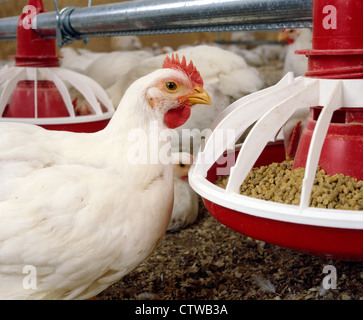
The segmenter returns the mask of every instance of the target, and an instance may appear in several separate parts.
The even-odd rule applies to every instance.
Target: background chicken
[[[172,160],[174,167],[174,201],[171,219],[167,231],[173,232],[183,228],[195,222],[198,218],[199,200],[198,196],[190,186],[188,182],[188,172],[192,163],[194,158],[191,154],[184,152],[172,154]]]
[[[255,46],[251,48],[247,48],[255,41],[258,41],[255,36],[255,33],[250,31],[239,31],[235,32],[231,33],[230,45],[228,42],[222,46],[224,48],[229,51],[233,52],[243,57],[248,64],[254,66],[261,66],[271,61],[283,59],[286,53],[286,49],[284,46],[277,44],[260,44]],[[243,43],[251,43],[249,46]]]
[[[285,59],[284,66],[283,75],[290,71],[294,72],[295,77],[303,75],[306,73],[308,60],[306,56],[294,53],[296,50],[309,49],[312,47],[312,31],[306,28],[304,29],[285,29],[281,30],[279,37],[279,41],[284,41],[288,46]]]
[[[137,50],[133,51],[115,51],[108,53],[104,54],[94,61],[88,66],[84,72],[87,75],[98,82],[104,89],[106,89],[113,85],[116,81],[116,79],[121,79],[127,76],[129,72],[135,68],[140,64],[147,59],[152,57],[154,55],[148,51],[142,50]],[[124,91],[126,90],[128,86],[138,78],[133,78],[132,81],[128,82],[127,86]],[[121,98],[117,101],[113,101],[115,106],[117,106]],[[162,64],[162,60],[159,65],[160,66]],[[159,68],[155,68],[155,70]],[[144,75],[148,73],[142,74]]]
[[[85,49],[75,49],[71,47],[64,47],[60,49],[60,58],[61,56],[60,63],[61,67],[67,68],[77,72],[84,73],[88,66],[93,63],[97,59],[105,55],[105,52],[95,52]]]
[[[0,122],[0,299],[86,299],[94,296],[129,272],[148,256],[163,238],[169,223],[173,201],[173,169],[170,161],[143,162],[139,157],[146,154],[158,160],[159,153],[168,149],[169,141],[151,135],[150,124],[155,124],[159,130],[176,127],[186,121],[190,113],[190,106],[197,103],[210,104],[210,98],[203,88],[203,82],[195,67],[173,58],[166,58],[163,67],[135,81],[126,92],[114,115],[105,129],[95,133],[77,133],[61,131],[48,131],[38,126],[16,123]],[[26,289],[23,285],[25,266],[33,266],[36,270],[36,288]],[[141,134],[146,139],[139,141],[132,139]],[[142,142],[143,148],[138,147],[138,142]]]
[[[121,51],[130,51],[139,50],[142,48],[142,44],[138,36],[114,36],[110,38],[111,46],[111,50],[114,51],[118,50]]]
[[[115,51],[107,53],[103,52],[93,52],[83,49],[76,50],[70,47],[61,48],[62,59],[61,60],[61,66],[86,75],[93,79],[105,89],[113,85],[116,79],[122,79],[127,73],[138,65],[142,60],[153,56],[153,54],[145,50],[125,51]],[[74,103],[77,115],[85,115],[94,113],[93,109],[80,93],[72,87],[69,87],[68,89]],[[128,44],[136,37],[127,37],[123,40]],[[115,109],[121,100],[121,96],[119,100],[112,99]],[[119,42],[123,42],[117,36],[115,42],[120,46]],[[127,87],[123,91],[123,94],[127,88],[133,81],[127,83]]]

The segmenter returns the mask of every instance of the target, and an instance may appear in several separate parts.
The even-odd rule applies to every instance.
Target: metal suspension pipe
[[[42,36],[54,38],[60,33],[62,39],[70,42],[74,39],[85,39],[91,37],[121,35],[133,35],[175,33],[228,31],[249,30],[270,30],[288,28],[312,27],[312,0],[179,0],[137,0],[89,7],[66,7],[58,13],[54,11],[39,14],[33,27],[36,32]],[[0,40],[15,40],[18,17],[0,18]]]

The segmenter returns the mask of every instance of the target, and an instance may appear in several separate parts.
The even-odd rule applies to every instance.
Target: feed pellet
[[[305,169],[301,168],[292,169],[293,161],[286,161],[279,163],[273,163],[268,166],[263,166],[252,169],[240,188],[240,194],[264,200],[288,204],[299,205],[301,193],[301,187]],[[324,170],[318,168],[316,174],[310,200],[310,206],[314,207],[334,209],[357,210],[363,210],[363,180],[358,180],[342,174],[338,174],[331,176],[327,175]],[[215,183],[219,186],[225,189],[229,176],[219,176]]]

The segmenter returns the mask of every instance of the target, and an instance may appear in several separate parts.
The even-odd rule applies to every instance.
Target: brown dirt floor
[[[200,202],[200,215],[196,223],[184,229],[174,233],[167,233],[163,241],[150,257],[141,264],[132,272],[97,296],[99,300],[105,300],[213,300],[363,300],[363,262],[351,262],[327,259],[306,254],[249,238],[230,229],[222,224],[206,211],[204,203]],[[328,274],[323,272],[323,267],[329,264],[336,268],[337,276],[337,289],[324,290],[322,284],[324,278]]]

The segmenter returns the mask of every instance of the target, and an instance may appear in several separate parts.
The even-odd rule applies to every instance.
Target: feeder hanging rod
[[[100,5],[89,7],[66,7],[59,11],[55,11],[38,14],[32,23],[32,27],[39,35],[49,38],[55,38],[60,31],[62,41],[69,43],[75,40],[86,39],[90,37],[124,35],[140,35],[174,33],[238,31],[276,30],[286,28],[297,28],[312,27],[312,0],[174,0],[136,0],[110,4]],[[18,17],[0,18],[0,40],[16,40]]]

